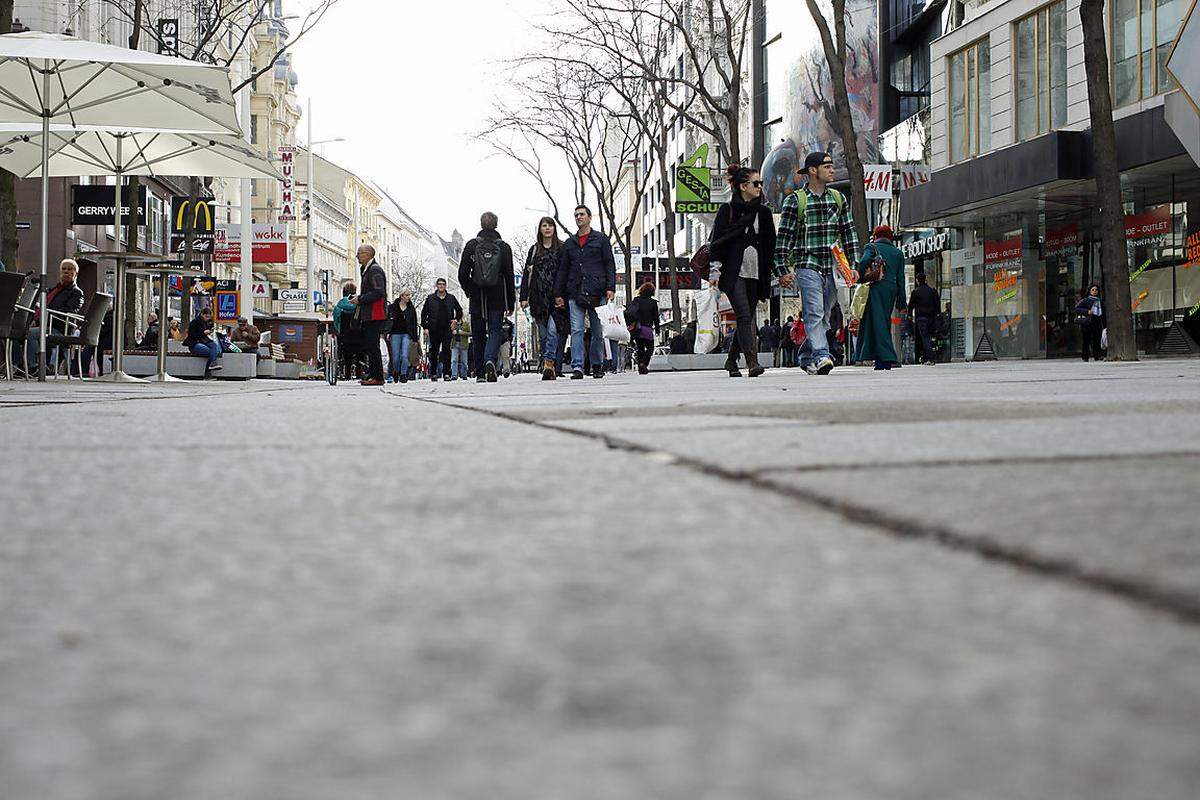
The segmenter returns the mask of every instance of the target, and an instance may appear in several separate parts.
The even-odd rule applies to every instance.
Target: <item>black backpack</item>
[[[484,289],[490,288],[500,285],[501,279],[502,250],[500,240],[476,239],[476,248],[473,255],[473,263],[472,280],[477,287]]]

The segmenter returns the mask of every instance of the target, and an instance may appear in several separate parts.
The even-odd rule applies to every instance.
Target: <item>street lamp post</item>
[[[315,182],[314,163],[314,146],[320,144],[345,141],[342,137],[314,142],[312,134],[312,100],[309,96],[307,103],[307,170],[308,184],[307,188],[308,216],[306,224],[306,310],[310,312],[314,311],[314,276],[315,242],[313,232],[313,217],[315,213],[315,199],[314,188]]]

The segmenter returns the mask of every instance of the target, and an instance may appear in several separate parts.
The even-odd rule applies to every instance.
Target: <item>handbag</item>
[[[887,262],[879,255],[877,250],[872,250],[874,254],[870,263],[860,274],[860,283],[866,284],[879,283],[883,278],[886,270]],[[874,246],[868,246],[869,249]]]
[[[646,325],[637,325],[637,331],[638,337],[644,340],[654,340],[654,330],[652,326]]]
[[[806,330],[804,324],[800,319],[794,321],[789,334],[790,338],[795,345],[802,346],[807,337]]]

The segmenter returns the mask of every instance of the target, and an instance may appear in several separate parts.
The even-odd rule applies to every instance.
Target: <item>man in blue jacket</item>
[[[568,238],[561,252],[555,290],[555,303],[558,308],[569,307],[571,326],[572,379],[582,379],[584,375],[584,336],[585,324],[591,325],[590,356],[593,378],[603,378],[604,344],[603,327],[595,308],[614,299],[616,286],[616,268],[610,239],[602,232],[591,228],[592,215],[587,206],[581,205],[575,209],[574,217],[578,227],[578,233]],[[547,341],[546,352],[554,352],[557,341]]]

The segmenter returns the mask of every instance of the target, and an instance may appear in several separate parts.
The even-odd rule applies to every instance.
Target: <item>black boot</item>
[[[743,377],[737,365],[737,360],[735,354],[730,354],[727,358],[724,367],[728,372],[731,378]]]
[[[759,364],[757,353],[747,354],[746,358],[748,369],[748,373],[749,377],[754,378],[760,376],[765,372],[765,368]]]

